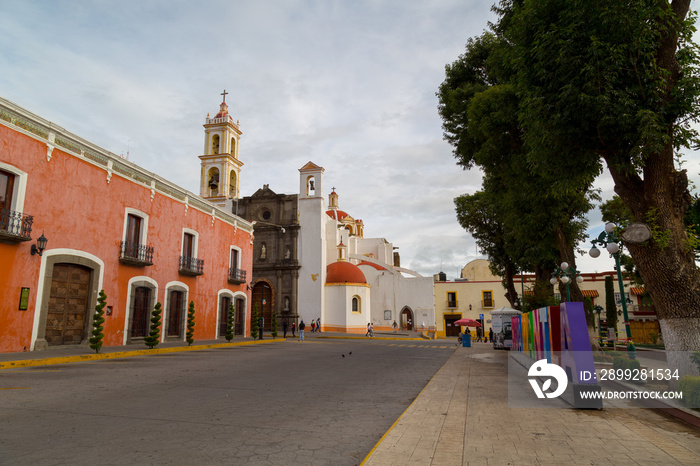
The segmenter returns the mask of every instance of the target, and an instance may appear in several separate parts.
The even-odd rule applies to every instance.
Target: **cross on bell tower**
[[[226,205],[229,200],[238,198],[240,191],[240,174],[243,164],[239,158],[239,143],[242,133],[238,120],[234,122],[229,112],[229,108],[225,101],[228,92],[224,90],[221,94],[223,98],[219,111],[213,119],[207,115],[205,122],[204,155],[199,156],[201,164],[200,196],[222,207]]]

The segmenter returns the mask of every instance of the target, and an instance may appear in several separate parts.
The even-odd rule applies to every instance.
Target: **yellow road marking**
[[[0,362],[0,370],[21,367],[40,366],[62,364],[85,361],[89,361],[121,358],[146,355],[166,354],[168,353],[192,351],[215,348],[232,348],[232,347],[275,342],[282,342],[282,339],[271,339],[267,340],[260,340],[231,343],[225,343],[204,345],[149,349],[117,352],[111,353],[100,353],[61,357],[12,361],[4,362]]]
[[[30,387],[0,387],[0,390],[6,390],[23,389],[30,389]]]

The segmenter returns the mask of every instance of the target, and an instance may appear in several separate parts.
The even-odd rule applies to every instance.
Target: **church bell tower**
[[[222,94],[223,98],[219,111],[213,119],[208,114],[204,126],[205,130],[204,155],[199,156],[201,164],[200,196],[215,204],[223,207],[230,203],[230,199],[238,199],[240,190],[240,174],[243,163],[239,160],[239,142],[242,134],[238,120],[235,122],[229,113],[225,98],[228,93],[224,90]]]

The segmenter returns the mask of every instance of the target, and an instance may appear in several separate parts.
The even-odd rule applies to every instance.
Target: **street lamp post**
[[[589,252],[591,257],[596,258],[600,256],[600,251],[596,246],[596,244],[604,246],[615,260],[617,275],[621,298],[624,321],[627,339],[631,339],[631,333],[626,301],[627,301],[624,289],[619,256],[621,249],[624,244],[622,240],[615,231],[616,227],[615,223],[607,223],[604,231],[600,234],[598,238],[591,241],[593,246]]]
[[[569,287],[571,280],[575,280],[579,284],[583,282],[584,280],[579,271],[575,269],[575,267],[571,266],[566,262],[562,262],[560,266],[552,273],[552,277],[549,282],[553,285],[556,285],[559,280],[566,285],[567,297],[567,302],[571,302]]]

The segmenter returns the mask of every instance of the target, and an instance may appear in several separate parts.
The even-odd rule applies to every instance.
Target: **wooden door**
[[[182,337],[182,328],[184,309],[184,292],[182,291],[173,290],[170,294],[169,308],[168,313],[168,325],[167,336],[172,337]]]
[[[446,316],[444,317],[445,321],[445,333],[446,337],[458,337],[461,330],[460,326],[453,323],[461,318],[458,316]]]
[[[254,286],[253,293],[253,306],[257,306],[258,313],[263,315],[264,323],[263,330],[271,330],[272,306],[272,289],[266,282],[259,282]]]
[[[54,264],[48,306],[45,336],[48,345],[64,345],[79,344],[85,339],[87,331],[90,289],[91,276],[92,270],[86,267],[72,264]]]
[[[139,338],[144,337],[148,334],[148,329],[150,314],[150,296],[151,290],[147,287],[137,287],[135,290],[133,310],[133,315],[131,329],[131,337]]]
[[[411,310],[404,308],[401,313],[401,328],[404,330],[412,331],[414,327]]]
[[[243,335],[244,324],[245,314],[245,301],[242,299],[236,299],[235,304],[236,313],[234,335]]]
[[[220,307],[218,331],[218,336],[225,336],[228,326],[228,314],[230,310],[231,302],[231,298],[227,296],[221,296]]]
[[[630,326],[631,338],[636,343],[645,343],[650,344],[654,343],[651,334],[654,333],[658,340],[658,336],[660,333],[660,326],[657,320],[644,321],[634,320],[630,320]]]

